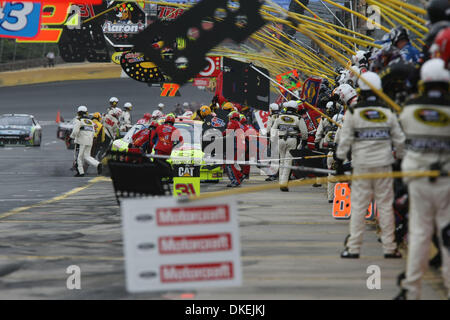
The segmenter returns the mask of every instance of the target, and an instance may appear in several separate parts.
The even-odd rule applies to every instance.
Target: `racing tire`
[[[207,183],[211,183],[216,184],[220,182],[220,180],[206,180],[201,182]]]
[[[35,146],[40,147],[41,146],[42,134],[39,135],[39,139],[38,142],[39,140],[38,144],[35,144]],[[36,141],[35,139],[34,141]]]

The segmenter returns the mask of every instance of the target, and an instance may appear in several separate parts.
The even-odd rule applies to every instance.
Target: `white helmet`
[[[189,110],[185,112],[182,116],[183,117],[192,117],[193,113],[193,112]]]
[[[283,107],[288,108],[297,108],[298,104],[296,101],[292,100],[291,101],[285,102],[283,105]]]
[[[450,71],[445,68],[445,63],[442,59],[436,58],[435,59],[431,59],[424,63],[421,69],[421,80],[425,83],[435,82],[439,83],[441,82],[446,83],[450,82]]]
[[[346,70],[343,71],[338,81],[339,85],[344,84],[356,85],[357,77],[357,75],[352,71],[346,69]],[[359,73],[359,69],[354,71],[358,71]],[[353,69],[355,69],[354,67]]]
[[[183,105],[183,107],[187,108],[188,106],[189,108],[189,103],[188,102],[184,102]]]
[[[109,101],[111,103],[116,103],[116,105],[119,101],[117,97],[111,97]]]
[[[114,110],[114,115],[118,118],[121,116],[122,112],[123,111],[119,108],[117,106]]]
[[[374,87],[379,90],[382,90],[382,82],[380,77],[376,73],[372,72],[369,71],[362,74],[359,80],[358,79],[358,84],[361,90],[364,91],[369,91],[372,89],[361,79],[363,78],[368,82]]]
[[[327,113],[333,109],[335,104],[334,103],[333,101],[329,101],[326,105],[325,109]]]
[[[82,105],[83,106],[79,106],[78,108],[78,112],[87,112],[88,111],[87,107]]]
[[[124,109],[126,109],[127,111],[127,109],[131,110],[132,108],[132,104],[130,102],[126,102],[124,105]]]
[[[359,67],[364,64],[367,64],[367,58],[366,56],[367,52],[365,51],[360,50],[356,52],[356,55],[352,56],[352,63],[357,67]]]
[[[158,106],[158,108],[162,109],[166,106],[162,103],[159,103]]]
[[[158,119],[163,117],[164,116],[162,112],[159,110],[155,110],[152,114],[152,118],[154,119]]]
[[[271,105],[270,103],[269,109],[272,113],[273,112],[279,111],[279,105],[276,103],[272,103]]]
[[[348,84],[343,84],[338,87],[335,92],[339,97],[340,101],[344,104],[348,105],[349,101],[358,96],[358,95],[356,91],[353,87]]]

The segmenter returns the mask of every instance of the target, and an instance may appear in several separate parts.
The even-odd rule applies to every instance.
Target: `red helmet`
[[[238,121],[240,120],[240,116],[239,112],[235,111],[233,111],[229,113],[228,116],[230,120],[234,120],[233,119]]]
[[[175,122],[175,117],[171,116],[173,115],[168,115],[167,117],[166,115],[165,122],[165,123],[169,123],[174,124]]]
[[[432,54],[433,58],[438,58],[443,59],[447,68],[449,67],[450,59],[450,27],[447,27],[439,32],[435,39],[434,43],[431,48],[430,50]]]
[[[145,113],[143,117],[145,119],[149,119],[153,116],[149,113]]]

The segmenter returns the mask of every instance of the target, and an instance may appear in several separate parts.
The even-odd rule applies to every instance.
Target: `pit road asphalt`
[[[166,104],[188,101],[209,102],[213,94],[186,87],[181,88],[182,97],[167,100],[159,97],[159,88],[151,88],[128,79],[117,79],[34,85],[0,89],[1,100],[0,113],[31,113],[43,124],[43,143],[41,147],[25,148],[0,148],[0,299],[264,299],[390,299],[397,294],[396,277],[404,268],[405,260],[383,260],[381,245],[378,241],[374,226],[367,226],[360,260],[345,260],[338,258],[348,229],[348,222],[331,218],[331,205],[326,202],[326,189],[307,186],[294,188],[288,194],[273,190],[238,196],[243,272],[243,287],[132,294],[126,292],[119,205],[115,201],[111,181],[105,177],[98,177],[91,171],[86,178],[76,179],[70,169],[74,151],[66,150],[63,142],[56,139],[56,126],[53,122],[59,109],[66,120],[71,118],[78,105],[85,104],[91,112],[105,110],[110,96],[118,96],[121,105],[128,100],[134,104],[133,116],[135,120],[145,112],[151,112],[160,101]],[[437,272],[429,270],[423,288],[423,299],[444,299],[442,283]],[[68,290],[66,268],[74,264],[81,268],[81,290]],[[368,277],[367,268],[372,265],[380,266],[381,273],[381,290],[368,290],[366,283]],[[202,193],[226,189],[226,179],[218,184],[202,184]],[[258,185],[264,183],[264,178],[255,171],[245,185]]]

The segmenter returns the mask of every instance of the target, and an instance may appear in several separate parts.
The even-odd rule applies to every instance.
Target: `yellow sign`
[[[122,57],[123,52],[115,52],[112,56],[111,58],[112,62],[116,63],[114,64],[119,64],[120,66],[121,55]]]
[[[173,180],[173,193],[174,197],[183,196],[187,196],[200,195],[200,177],[174,177]]]

